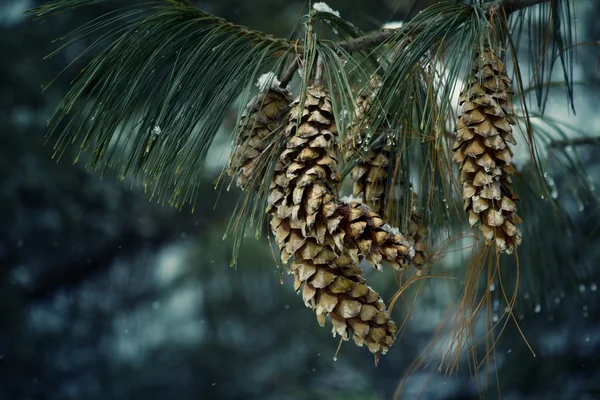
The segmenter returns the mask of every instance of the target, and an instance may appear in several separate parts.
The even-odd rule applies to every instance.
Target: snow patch
[[[327,3],[323,2],[318,2],[313,4],[313,10],[318,11],[316,12],[328,13],[334,15],[339,18],[340,17],[340,13],[339,12],[332,9]]]
[[[290,91],[289,86],[285,88],[280,88],[281,82],[278,80],[276,75],[272,72],[268,72],[260,76],[257,81],[256,85],[262,93],[263,92],[268,90],[272,90],[289,93]]]
[[[392,21],[384,24],[381,29],[384,30],[391,30],[398,29],[402,27],[404,22],[402,21]]]
[[[362,200],[362,198],[359,198],[352,195],[348,195],[350,196],[344,196],[340,198],[340,201],[347,204],[354,203],[360,203]]]
[[[380,227],[386,232],[392,234],[400,234],[400,232],[399,228],[395,227],[392,227],[387,223]]]

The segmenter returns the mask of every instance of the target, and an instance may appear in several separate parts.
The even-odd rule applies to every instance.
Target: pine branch
[[[382,44],[396,33],[398,29],[385,29],[387,30],[377,31],[364,36],[339,43],[339,46],[348,52],[353,52],[371,49],[376,47]],[[501,9],[507,14],[540,4],[550,2],[550,0],[496,0],[498,1],[490,2],[487,6],[488,12],[494,9],[496,10]]]
[[[386,30],[375,31],[363,36],[338,43],[340,47],[349,53],[373,49],[379,46],[392,37],[397,33],[398,29],[384,29]],[[506,16],[514,12],[540,4],[549,2],[552,0],[499,0],[491,2],[487,5],[488,12],[495,10],[503,10]],[[281,80],[281,87],[286,87],[300,66],[300,60],[298,57],[288,68]],[[298,46],[299,52],[302,46]]]
[[[301,20],[295,35],[289,39],[277,38],[214,16],[183,2],[147,3],[139,7],[127,7],[89,22],[65,37],[58,51],[90,35],[102,35],[75,60],[80,62],[88,52],[103,48],[82,72],[51,119],[50,133],[60,132],[56,145],[56,157],[60,157],[69,143],[78,142],[82,152],[91,151],[87,165],[91,169],[115,168],[122,179],[131,172],[156,199],[181,207],[186,202],[192,203],[197,195],[196,184],[200,178],[208,150],[220,126],[226,110],[243,93],[242,103],[252,95],[252,84],[265,68],[283,71],[282,86],[286,86],[300,66],[305,66],[309,72],[318,56],[322,58],[325,76],[337,94],[333,102],[333,110],[340,127],[346,126],[342,110],[353,110],[351,83],[365,81],[368,68],[360,65],[365,58],[373,58],[369,51],[389,41],[401,46],[403,55],[393,61],[379,100],[386,110],[394,110],[394,118],[404,120],[421,132],[431,132],[433,120],[429,99],[442,98],[443,107],[438,107],[442,115],[449,107],[449,91],[459,74],[464,55],[488,28],[490,15],[505,6],[512,12],[540,3],[541,0],[502,0],[471,7],[454,1],[443,1],[425,10],[400,29],[364,33],[343,22],[331,20],[346,41],[308,40],[299,46],[297,38],[306,19]],[[453,45],[455,57],[446,64],[451,72],[440,93],[434,84],[423,89],[414,69],[425,54],[431,54],[434,59],[447,50]],[[74,5],[94,4],[95,0],[55,0],[30,13],[39,16],[65,11]],[[418,96],[422,102],[421,113],[416,111],[412,100]],[[282,68],[287,59],[288,69]],[[342,127],[340,137],[346,135]]]

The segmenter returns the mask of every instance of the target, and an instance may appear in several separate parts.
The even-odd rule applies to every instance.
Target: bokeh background
[[[42,94],[42,88],[84,48],[81,43],[50,59],[42,59],[56,47],[50,40],[118,5],[134,1],[107,2],[39,21],[28,20],[22,12],[41,3],[33,0],[0,0],[0,264],[0,400],[49,399],[179,399],[316,399],[375,400],[391,398],[412,362],[432,339],[448,305],[459,297],[460,282],[427,285],[418,298],[403,337],[376,369],[368,351],[345,344],[334,362],[337,343],[328,330],[319,328],[313,313],[306,309],[287,281],[282,285],[267,240],[247,237],[236,269],[229,267],[233,242],[222,239],[239,191],[214,191],[214,182],[226,160],[231,120],[226,122],[212,152],[194,215],[189,208],[180,211],[150,202],[140,189],[107,173],[103,179],[72,163],[69,153],[58,162],[52,159],[52,142],[45,141],[46,122],[77,71],[69,71]],[[544,239],[548,246],[565,246],[564,270],[576,271],[567,280],[545,280],[541,292],[523,292],[518,311],[520,327],[537,354],[534,358],[513,323],[509,324],[497,345],[495,373],[499,376],[501,393],[505,399],[600,399],[600,298],[597,287],[600,258],[599,211],[575,196],[565,196],[564,207],[576,230]],[[600,31],[600,4],[594,0],[575,0],[578,42],[575,80],[586,84],[576,87],[576,116],[572,114],[563,95],[551,97],[547,112],[594,136],[600,131],[598,70]],[[232,21],[286,37],[307,5],[300,0],[208,0],[194,2],[201,8]],[[464,358],[458,376],[443,376],[432,366],[411,374],[401,398],[446,399],[470,399],[478,396]],[[432,1],[374,0],[331,0],[330,6],[365,30],[377,29],[381,24],[413,15]],[[586,167],[591,185],[600,184],[600,146],[582,145],[572,147]],[[391,272],[368,272],[370,283],[388,298],[398,289]],[[551,178],[558,193],[569,193],[569,172],[556,167]],[[410,304],[398,302],[394,319],[402,320]],[[545,220],[528,220],[543,236]],[[465,260],[455,257],[443,261],[449,269]],[[543,269],[545,249],[540,249],[540,265],[520,267]],[[499,397],[494,386],[485,397]]]

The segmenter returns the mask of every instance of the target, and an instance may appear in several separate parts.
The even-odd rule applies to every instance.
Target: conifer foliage
[[[186,1],[166,0],[136,5],[99,17],[64,37],[60,50],[85,38],[91,44],[73,64],[92,56],[50,120],[50,134],[57,134],[56,155],[60,156],[71,142],[86,152],[89,169],[116,168],[120,177],[133,176],[155,199],[180,207],[195,201],[207,154],[228,110],[238,101],[240,105],[227,172],[244,192],[227,233],[234,236],[236,250],[246,228],[254,225],[258,236],[267,223],[279,253],[280,260],[294,277],[294,288],[313,311],[320,325],[331,323],[333,334],[367,348],[378,357],[387,352],[396,340],[397,330],[383,298],[366,283],[362,261],[380,270],[387,264],[400,276],[425,276],[440,257],[435,247],[465,226],[478,227],[494,257],[512,255],[526,238],[520,227],[526,225],[517,214],[518,195],[514,192],[512,179],[518,175],[510,146],[516,146],[515,131],[521,129],[525,133],[519,141],[531,155],[531,168],[540,176],[544,175],[529,114],[518,55],[519,34],[529,29],[531,70],[544,70],[547,77],[555,65],[563,66],[567,96],[572,96],[571,65],[571,3],[567,0],[540,0],[440,1],[396,28],[364,32],[321,2],[308,9],[289,39],[278,38],[210,15]],[[53,0],[30,12],[42,19],[75,7],[94,4],[94,0]],[[481,267],[464,290],[465,296],[477,295],[473,287],[486,276]],[[544,193],[543,178],[528,183]],[[536,90],[538,106],[545,102],[545,90]],[[459,104],[453,104],[452,93],[461,89]],[[350,193],[344,193],[345,178],[353,185]],[[531,21],[551,21],[542,29]],[[467,217],[456,206],[462,200]]]

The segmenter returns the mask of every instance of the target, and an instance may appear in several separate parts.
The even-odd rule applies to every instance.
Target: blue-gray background
[[[49,81],[83,48],[77,45],[49,60],[41,59],[54,48],[49,40],[114,7],[119,1],[82,9],[43,21],[25,20],[21,12],[40,3],[33,0],[1,0],[0,5],[0,259],[0,400],[40,399],[325,399],[374,400],[390,398],[411,362],[431,339],[450,298],[456,298],[456,291],[432,287],[422,293],[404,336],[376,369],[368,352],[345,344],[336,362],[332,360],[337,344],[327,329],[318,328],[314,315],[288,285],[281,285],[267,241],[248,238],[243,246],[237,270],[229,268],[231,241],[221,239],[239,193],[235,190],[217,195],[212,184],[224,162],[223,145],[227,145],[227,128],[216,142],[195,214],[151,203],[140,189],[109,175],[102,180],[71,163],[69,154],[59,164],[51,159],[51,143],[44,146],[45,123],[77,71],[70,71],[42,95],[41,86]],[[543,297],[522,303],[520,324],[538,356],[534,359],[512,324],[498,343],[497,365],[504,399],[600,399],[600,320],[595,271],[574,282],[554,282]],[[563,96],[551,101],[549,111],[593,135],[599,129],[597,72],[600,6],[594,1],[576,0],[579,42],[595,41],[579,48],[575,78],[589,83],[577,89],[578,116],[569,115]],[[238,23],[285,37],[302,13],[302,1],[260,0],[212,0],[196,2],[201,8]],[[402,398],[447,399],[477,398],[465,362],[458,377],[445,377],[430,370],[414,373]],[[329,4],[366,31],[407,15],[411,1],[391,0],[353,1],[337,0]],[[597,211],[575,207],[571,215],[592,242],[598,239]],[[565,269],[579,263],[594,266],[600,262],[599,249],[591,243],[586,254],[573,253]],[[372,284],[389,297],[397,288],[389,272],[368,274]],[[600,163],[593,147],[587,147],[582,156],[597,182]],[[550,239],[554,246],[569,246],[570,235]],[[563,177],[558,170],[554,178],[560,190]],[[433,1],[420,1],[411,13]],[[402,306],[398,306],[396,319],[402,319]],[[489,391],[489,398],[498,397],[495,390]]]

